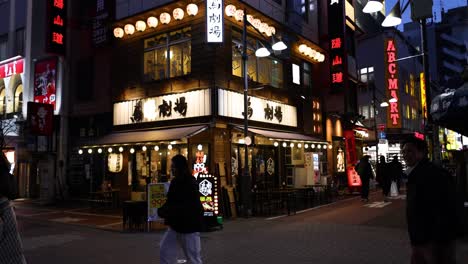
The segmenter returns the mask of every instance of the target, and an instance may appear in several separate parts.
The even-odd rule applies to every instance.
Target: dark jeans
[[[369,180],[362,180],[361,194],[361,198],[364,199],[368,199],[369,193]]]

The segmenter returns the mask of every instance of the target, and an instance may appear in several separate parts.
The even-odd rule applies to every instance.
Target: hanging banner
[[[36,62],[34,70],[34,102],[41,103],[49,104],[53,105],[55,110],[56,100],[56,96],[57,62],[57,58],[50,58]]]
[[[224,6],[224,1],[220,0],[206,0],[206,25],[207,43],[223,43],[223,36],[224,28],[223,30],[224,18],[223,14]]]
[[[208,217],[212,217],[217,216],[219,212],[218,195],[217,191],[218,189],[218,184],[217,179],[214,175],[210,174],[199,174],[197,178],[198,183],[199,187],[200,201],[202,205],[204,211],[203,216]]]
[[[347,164],[346,168],[346,172],[348,180],[348,184],[350,187],[354,187],[361,186],[361,181],[359,176],[356,172],[355,169],[355,165],[357,162],[357,157],[355,139],[354,131],[352,130],[346,130],[342,133],[345,139],[346,159]]]

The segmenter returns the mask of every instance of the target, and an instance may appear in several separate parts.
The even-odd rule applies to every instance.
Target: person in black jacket
[[[396,182],[398,191],[398,193],[400,193],[400,189],[401,183],[403,176],[403,167],[401,163],[401,162],[398,161],[398,157],[396,156],[394,156],[392,160],[388,165],[389,175],[390,173],[391,181],[392,181]]]
[[[375,178],[373,176],[372,167],[369,161],[370,156],[368,155],[364,155],[360,160],[355,169],[356,171],[359,175],[362,183],[361,192],[361,200],[365,202],[368,202],[370,178],[371,179]]]
[[[403,157],[408,167],[406,172],[408,176],[407,191],[407,204],[406,208],[408,229],[410,241],[412,246],[412,264],[428,263],[441,264],[455,264],[456,215],[456,209],[455,186],[453,177],[445,170],[435,165],[427,159],[428,152],[426,142],[414,137],[410,137],[403,142],[402,147],[402,151]]]
[[[172,264],[176,263],[178,244],[180,245],[189,263],[198,264],[202,264],[201,253],[200,231],[202,230],[202,218],[203,210],[200,201],[197,181],[191,174],[188,165],[187,159],[180,154],[175,156],[171,159],[171,172],[174,177],[171,181],[167,196],[167,200],[163,210],[158,214],[165,219],[165,223],[169,226],[161,241],[160,248],[160,264]]]
[[[376,175],[376,179],[382,189],[382,192],[384,197],[384,201],[387,203],[390,190],[391,182],[391,177],[389,171],[389,167],[385,160],[385,156],[380,156],[379,158],[379,162],[377,165]]]

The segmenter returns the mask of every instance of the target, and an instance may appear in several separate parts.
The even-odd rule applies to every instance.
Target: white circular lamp
[[[225,9],[225,14],[230,17],[233,17],[235,15],[236,11],[236,7],[234,5],[230,4],[231,5],[227,5]]]
[[[197,15],[198,11],[198,6],[196,4],[192,3],[188,5],[187,6],[186,11],[189,16],[193,16]]]
[[[162,24],[166,24],[170,23],[171,19],[171,17],[169,13],[164,12],[160,14],[160,18],[159,19]]]
[[[134,34],[135,30],[135,27],[131,24],[127,24],[124,26],[124,30],[127,35],[131,35]]]
[[[148,27],[152,28],[156,28],[158,24],[158,19],[156,17],[152,16],[147,19],[147,23]]]
[[[140,20],[138,20],[135,25],[136,30],[140,32],[143,32],[146,28],[146,23],[144,21]]]
[[[179,8],[175,8],[173,11],[173,16],[175,20],[182,20],[184,16],[184,12],[183,9]]]
[[[115,38],[121,38],[123,37],[125,32],[124,31],[122,28],[118,27],[115,27],[113,33]]]

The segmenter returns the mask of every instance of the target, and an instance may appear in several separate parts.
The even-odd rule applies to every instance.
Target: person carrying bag
[[[397,197],[399,195],[397,183],[394,181],[392,181],[390,191],[390,196],[393,197]]]

